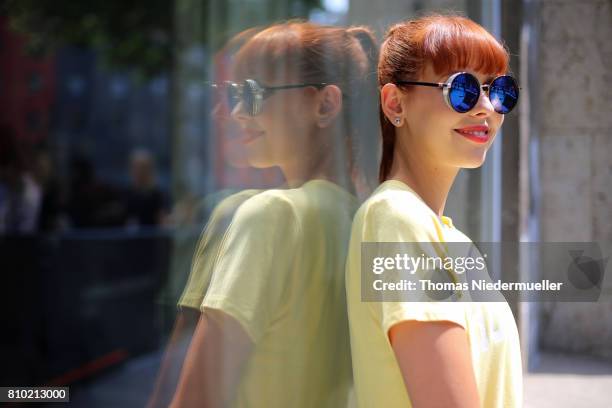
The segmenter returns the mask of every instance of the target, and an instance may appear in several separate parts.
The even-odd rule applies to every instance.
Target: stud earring
[[[398,126],[400,125],[401,121],[400,117],[396,117],[394,120],[394,123]]]

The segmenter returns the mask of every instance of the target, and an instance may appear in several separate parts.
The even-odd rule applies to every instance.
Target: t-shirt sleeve
[[[394,199],[380,200],[368,207],[364,215],[362,242],[411,243],[407,245],[402,245],[402,249],[406,251],[407,255],[415,257],[445,257],[446,247],[439,233],[440,227],[434,214],[422,208],[424,204],[419,201],[412,200],[410,195]],[[376,310],[375,315],[379,316],[381,326],[385,333],[394,325],[403,321],[413,320],[422,321],[452,321],[466,328],[465,309],[465,303],[458,302],[412,301],[384,301],[383,295],[383,301],[369,304]],[[416,270],[416,276],[424,274],[424,270]]]
[[[210,214],[209,218],[196,246],[195,254],[193,255],[189,277],[178,302],[180,308],[188,307],[199,310],[211,280],[213,268],[224,236],[239,207],[247,200],[260,191],[254,190],[244,190],[226,197],[219,202]],[[211,197],[206,197],[201,201],[200,206],[210,205]]]
[[[245,202],[239,209],[226,232],[217,257],[210,286],[202,303],[202,309],[210,308],[220,310],[235,318],[243,327],[254,342],[258,341],[268,326],[281,311],[290,286],[291,272],[301,246],[299,221],[292,203],[282,196],[272,193],[263,193]]]
[[[185,307],[199,309],[212,275],[212,267],[225,230],[220,229],[220,224],[224,221],[213,216],[203,231],[196,246],[196,250],[192,260],[190,273],[186,284],[182,294],[178,302],[178,306],[182,308]]]

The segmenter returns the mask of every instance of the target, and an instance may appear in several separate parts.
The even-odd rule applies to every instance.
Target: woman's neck
[[[346,182],[334,167],[334,163],[330,158],[320,159],[315,159],[311,157],[305,157],[294,163],[283,163],[280,167],[289,188],[296,188],[309,181],[317,179],[329,181],[346,188]]]
[[[447,198],[453,183],[460,169],[456,167],[445,167],[427,160],[422,157],[410,157],[415,155],[408,152],[401,152],[396,148],[391,169],[388,179],[398,180],[406,184],[420,196],[423,200],[439,217],[443,215]]]
[[[346,155],[329,145],[301,155],[294,160],[283,163],[279,165],[289,188],[296,188],[311,180],[327,180],[344,188],[350,192],[354,192],[351,176],[349,173]],[[338,134],[328,136],[328,140],[332,137],[338,137]]]

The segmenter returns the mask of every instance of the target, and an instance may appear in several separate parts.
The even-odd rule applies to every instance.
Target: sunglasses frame
[[[442,83],[438,83],[415,81],[399,81],[393,82],[397,85],[417,85],[441,88],[443,89],[443,93],[444,99],[447,105],[456,112],[461,113],[466,113],[473,109],[476,105],[484,90],[490,99],[490,85],[498,79],[504,77],[509,77],[516,85],[517,93],[516,97],[518,105],[519,93],[522,88],[517,84],[515,77],[508,75],[501,75],[496,77],[488,84],[480,84],[480,81],[471,73],[462,71],[450,75],[446,82]],[[452,87],[452,84],[456,77],[463,74],[470,75],[479,84],[480,92],[479,96],[474,105],[468,110],[464,112],[459,111],[453,107],[450,101],[450,91]],[[516,105],[506,113],[496,112],[502,114],[507,114],[511,112]]]
[[[227,96],[228,100],[235,97],[236,94],[240,99],[239,102],[243,104],[243,108],[248,115],[255,116],[261,113],[264,99],[270,96],[277,90],[283,90],[310,87],[321,89],[330,84],[326,83],[309,83],[293,84],[273,86],[263,86],[253,79],[245,79],[242,84],[230,81],[225,81],[222,83],[227,89]],[[246,106],[244,95],[244,90],[245,88],[250,90],[253,96],[252,106]],[[228,102],[232,111],[237,104],[233,104]],[[221,84],[210,84],[215,88],[220,88]],[[230,89],[234,90],[235,94],[232,96]]]

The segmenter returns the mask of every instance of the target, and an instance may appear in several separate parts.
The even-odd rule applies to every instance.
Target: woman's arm
[[[241,370],[252,348],[252,341],[237,320],[222,312],[208,308],[201,316],[196,328],[184,362],[176,393],[170,406],[172,408],[196,407],[200,408],[225,406],[232,396],[234,390],[240,378]]]
[[[190,340],[194,332],[200,313],[198,310],[187,308],[180,310],[175,323],[173,331],[162,359],[154,390],[147,404],[147,408],[167,407],[171,398],[174,393],[179,374],[185,357]]]
[[[421,321],[411,320],[397,323],[389,329],[389,338],[403,376],[407,391],[412,404],[414,408],[435,407],[477,408],[481,406],[472,363],[468,337],[463,327],[450,321]]]

